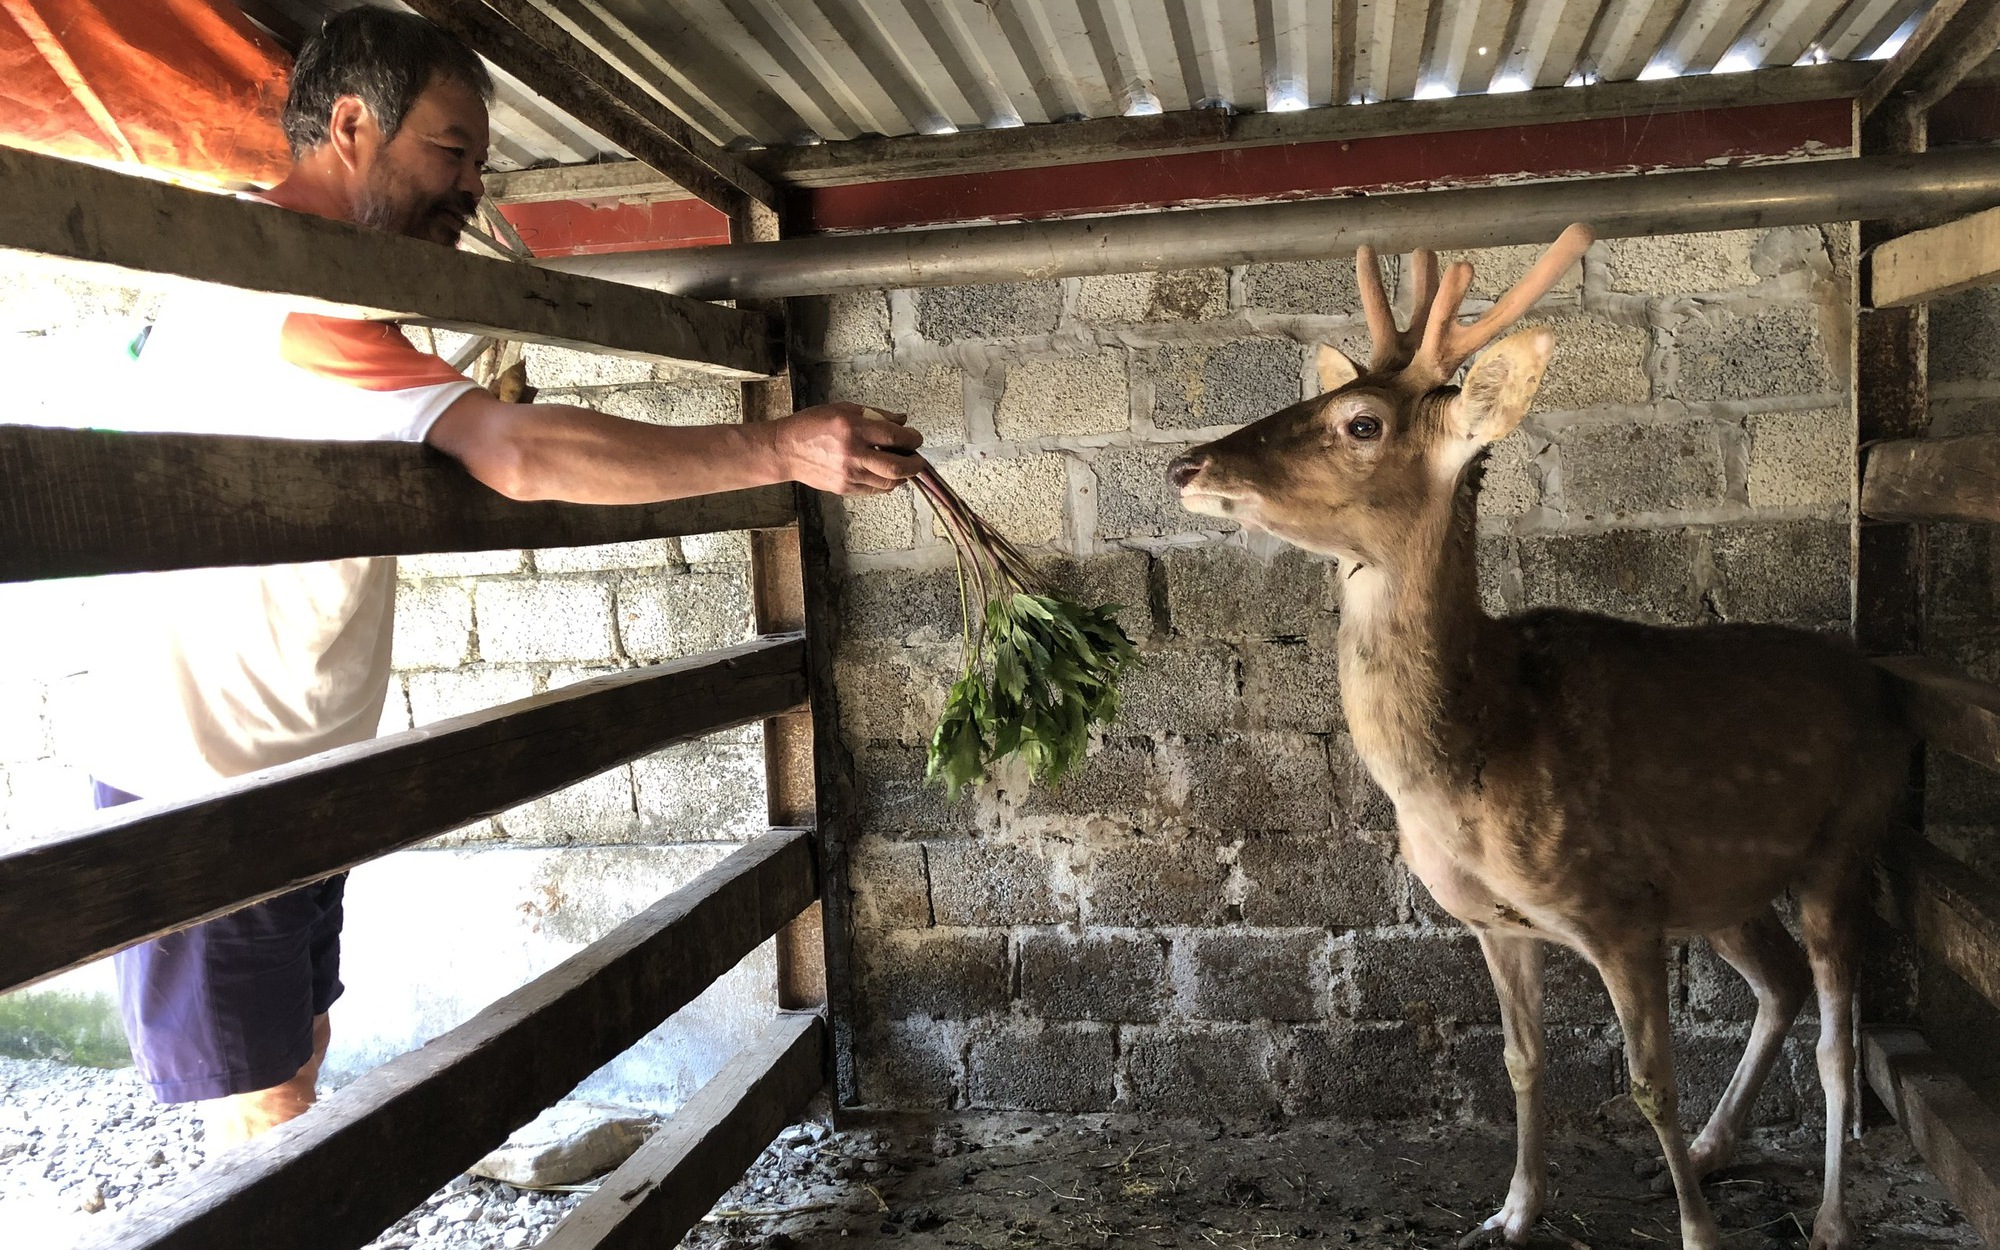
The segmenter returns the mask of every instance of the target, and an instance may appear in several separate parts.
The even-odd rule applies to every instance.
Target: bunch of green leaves
[[[942,783],[951,797],[986,778],[995,762],[1018,754],[1034,779],[1055,787],[1083,760],[1092,726],[1112,723],[1119,708],[1118,682],[1137,658],[1137,648],[1116,620],[1117,604],[1087,607],[1049,586],[1010,543],[968,507],[928,468],[915,479],[957,547],[964,618],[965,668],[952,687],[929,750],[927,776]]]

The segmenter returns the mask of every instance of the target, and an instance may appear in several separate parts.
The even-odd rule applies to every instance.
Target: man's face
[[[449,246],[455,245],[466,222],[475,214],[483,188],[481,171],[487,155],[489,133],[486,106],[477,93],[453,80],[436,79],[418,96],[394,137],[374,150],[372,158],[359,171],[362,181],[355,218],[361,224]]]

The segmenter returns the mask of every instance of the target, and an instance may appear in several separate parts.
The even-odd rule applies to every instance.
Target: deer
[[[1818,1002],[1817,1066],[1826,1101],[1824,1192],[1813,1226],[1812,1250],[1846,1250],[1855,1238],[1841,1198],[1846,1142],[1856,1122],[1854,1008],[1859,920],[1875,846],[1887,832],[1916,741],[1885,677],[1845,640],[1775,625],[1728,623],[1671,628],[1553,607],[1495,619],[1483,610],[1476,580],[1476,497],[1486,449],[1521,423],[1556,350],[1549,328],[1528,328],[1496,341],[1584,255],[1595,235],[1580,223],[1568,227],[1525,276],[1468,325],[1459,315],[1474,270],[1414,252],[1412,320],[1399,329],[1372,248],[1355,256],[1371,352],[1365,368],[1329,346],[1317,349],[1321,393],[1178,456],[1166,473],[1183,506],[1334,559],[1342,593],[1336,650],[1339,688],[1357,755],[1395,806],[1401,857],[1441,907],[1475,933],[1499,1001],[1506,1072],[1515,1096],[1517,1163],[1502,1207],[1464,1240],[1524,1245],[1546,1206],[1543,973],[1550,943],[1580,951],[1603,980],[1623,1034],[1630,1098],[1655,1132],[1675,1191],[1684,1246],[1714,1250],[1720,1235],[1699,1183],[1733,1155],[1756,1097],[1810,991]],[[1670,1048],[1668,942],[1698,934],[1749,983],[1758,1004],[1746,1048],[1716,1108],[1691,1144],[1683,1135]],[[1792,890],[1804,952],[1773,905]]]

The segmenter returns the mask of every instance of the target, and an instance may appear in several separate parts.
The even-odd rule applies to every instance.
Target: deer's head
[[[1433,252],[1415,252],[1412,324],[1398,330],[1372,248],[1361,247],[1356,257],[1361,297],[1373,345],[1366,370],[1329,346],[1319,348],[1320,394],[1186,453],[1168,468],[1169,478],[1187,509],[1261,529],[1311,551],[1374,564],[1396,549],[1418,519],[1453,499],[1465,469],[1483,448],[1508,434],[1524,416],[1554,349],[1553,334],[1534,328],[1505,339],[1478,357],[1460,389],[1448,384],[1462,363],[1493,340],[1554,285],[1594,240],[1588,226],[1571,225],[1518,283],[1472,324],[1460,325],[1457,314],[1474,275],[1471,265],[1459,261],[1441,272]]]

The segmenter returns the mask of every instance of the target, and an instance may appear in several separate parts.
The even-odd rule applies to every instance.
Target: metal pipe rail
[[[942,286],[1326,258],[1349,254],[1364,243],[1386,253],[1418,248],[1459,249],[1546,242],[1572,221],[1587,221],[1605,238],[1899,217],[1956,215],[2000,205],[2000,149],[1975,149],[1380,195],[888,233],[800,238],[772,242],[566,258],[544,262],[547,266],[701,299],[764,299],[894,288]]]

